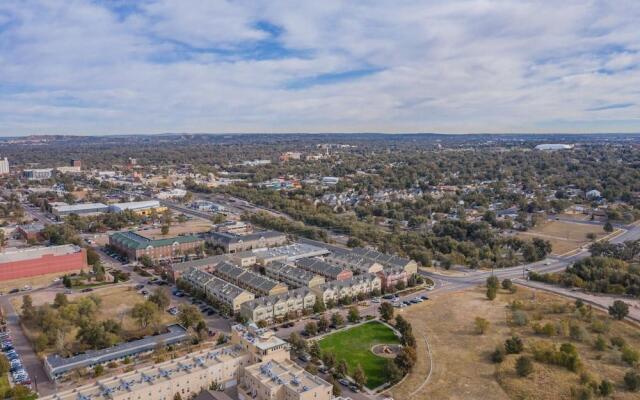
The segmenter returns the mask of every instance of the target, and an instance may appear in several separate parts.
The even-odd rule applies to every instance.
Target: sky
[[[347,1],[99,0],[0,0],[0,137],[39,134],[137,134],[173,132],[211,133],[276,132],[376,132],[505,133],[640,132],[640,0],[549,0]]]

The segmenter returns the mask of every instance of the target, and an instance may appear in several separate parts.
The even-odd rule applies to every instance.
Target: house
[[[242,303],[253,300],[255,298],[254,294],[243,289],[233,284],[218,278],[207,272],[199,270],[192,266],[181,275],[181,279],[189,285],[203,293],[210,300],[215,300],[227,306],[234,313],[239,312]]]

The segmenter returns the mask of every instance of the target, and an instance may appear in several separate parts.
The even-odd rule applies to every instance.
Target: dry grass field
[[[15,288],[22,289],[26,285],[30,285],[33,289],[48,286],[52,284],[54,279],[62,277],[65,273],[70,274],[76,272],[80,272],[80,270],[73,270],[63,273],[59,272],[55,273],[23,278],[0,282],[0,292],[6,293]]]
[[[621,361],[621,351],[610,344],[610,339],[615,336],[623,337],[629,347],[640,349],[640,328],[621,322],[613,322],[606,314],[593,311],[591,322],[577,317],[572,303],[555,295],[518,288],[516,295],[502,291],[493,302],[486,300],[483,289],[477,288],[463,292],[448,294],[406,309],[402,313],[412,324],[418,343],[419,360],[415,370],[406,380],[392,389],[391,394],[394,399],[570,399],[571,388],[580,386],[580,373],[572,372],[562,367],[534,361],[534,372],[526,378],[516,376],[514,365],[518,355],[508,355],[502,364],[491,363],[489,356],[496,346],[502,346],[505,339],[515,334],[522,338],[525,345],[525,354],[531,355],[531,346],[537,343],[555,344],[568,343],[575,345],[583,364],[583,371],[599,383],[604,377],[614,383],[616,392],[609,398],[618,399],[639,399],[639,395],[626,390],[622,384],[624,374],[633,368]],[[538,323],[565,324],[569,322],[580,325],[585,337],[581,340],[574,340],[562,333],[549,337],[534,333],[532,325]],[[513,324],[512,311],[508,306],[515,299],[522,303],[521,311],[528,317],[528,323],[522,327]],[[434,366],[429,383],[421,387],[429,371],[429,363],[422,333],[427,335],[432,351]],[[484,335],[475,334],[473,322],[476,316],[490,320],[490,330]],[[599,334],[608,342],[605,351],[595,351],[593,343]],[[596,334],[596,327],[606,332]]]
[[[602,238],[608,234],[603,229],[602,225],[596,225],[580,223],[574,223],[562,221],[547,221],[526,232],[520,232],[516,235],[522,239],[530,239],[537,237],[549,241],[552,245],[552,253],[556,255],[564,254],[591,242],[586,236],[591,233],[596,234],[596,240]]]

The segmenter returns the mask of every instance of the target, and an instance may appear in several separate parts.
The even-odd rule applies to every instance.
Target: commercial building
[[[32,181],[37,180],[41,180],[50,179],[52,176],[52,169],[48,168],[50,169],[27,169],[23,170],[23,176],[28,180]]]
[[[322,285],[311,288],[311,289],[325,304],[330,301],[337,302],[342,299],[347,298],[354,298],[360,295],[368,295],[374,292],[381,292],[381,279],[377,276],[373,274],[363,274],[361,275],[357,275],[348,280],[340,281],[334,281],[326,283]]]
[[[223,232],[211,231],[207,237],[207,242],[213,245],[223,248],[226,253],[235,253],[255,249],[282,245],[287,243],[287,238],[285,234],[275,231],[261,231],[243,235],[236,234],[228,232]]]
[[[313,287],[325,283],[325,279],[320,275],[311,272],[304,269],[299,268],[280,262],[273,262],[264,266],[266,276],[283,282],[292,287]]]
[[[0,175],[2,175],[9,174],[10,170],[10,166],[7,157],[2,158],[4,159],[0,159]]]
[[[213,226],[213,230],[217,232],[225,232],[232,233],[240,235],[244,235],[252,232],[254,228],[250,225],[242,221],[227,221]]]
[[[168,209],[165,207],[160,205],[159,201],[155,200],[151,200],[147,201],[131,202],[111,204],[110,209],[113,212],[123,212],[129,210],[139,215],[147,216],[153,213],[160,213],[165,211]]]
[[[103,213],[108,211],[110,207],[105,204],[101,203],[82,203],[70,205],[65,203],[57,203],[51,207],[51,212],[59,219],[63,218],[71,214],[75,214],[81,216],[91,215],[95,215]]]
[[[199,199],[191,203],[190,207],[197,210],[202,211],[209,211],[220,212],[225,211],[225,207],[217,203],[212,202],[207,200],[203,200]]]
[[[293,317],[302,314],[306,310],[312,310],[316,300],[316,295],[308,288],[301,288],[292,290],[285,293],[271,296],[265,296],[246,302],[241,305],[241,315],[250,321],[257,322],[264,320],[270,322],[279,319],[283,319],[287,316]]]
[[[273,360],[245,367],[238,386],[238,400],[315,400],[332,398],[332,386],[322,379],[306,371],[291,360],[287,359],[281,361]]]
[[[152,351],[160,345],[170,345],[179,343],[189,338],[189,336],[186,329],[180,325],[175,324],[167,327],[168,332],[161,334],[147,337],[137,340],[123,343],[107,348],[100,350],[91,350],[78,355],[66,358],[61,357],[57,354],[47,356],[44,361],[45,371],[52,380],[56,380],[70,372],[82,368],[92,368],[97,365],[102,365],[114,361],[123,360],[127,357],[132,357],[144,353]]]
[[[291,262],[304,258],[320,256],[329,254],[328,250],[324,248],[305,243],[293,243],[295,244],[271,248],[255,250],[253,252],[256,256],[256,261],[258,264],[265,265],[274,261]]]
[[[0,253],[0,281],[31,277],[48,274],[76,271],[88,268],[86,254],[86,250],[74,245],[60,245],[62,246],[40,247],[35,247],[23,249],[10,249]]]
[[[45,227],[43,223],[30,223],[32,224],[20,225],[16,227],[16,232],[25,240],[38,240],[41,238],[41,234]]]
[[[152,260],[170,259],[178,255],[183,255],[193,253],[197,249],[204,245],[204,240],[197,236],[193,235],[176,236],[171,238],[155,239],[148,238],[132,231],[126,232],[117,232],[109,236],[109,244],[113,249],[126,256],[131,260],[136,260],[145,255],[149,256]]]
[[[379,263],[386,267],[398,267],[404,269],[407,273],[410,276],[417,273],[417,261],[383,253],[377,251],[372,249],[362,248],[354,248],[351,253]]]
[[[218,385],[227,388],[238,386],[238,398],[245,400],[253,399],[302,400],[330,400],[332,387],[329,383],[303,370],[289,360],[289,345],[270,331],[259,329],[254,326],[246,327],[236,324],[232,327],[231,344],[208,348],[174,359],[96,381],[86,385],[55,393],[40,399],[45,400],[173,400],[178,393],[182,399],[192,398],[213,385]],[[221,394],[206,398],[208,400],[229,400]],[[275,376],[272,384],[265,381],[264,374],[271,374]]]
[[[248,290],[260,296],[265,296],[285,293],[288,289],[287,285],[267,277],[246,269],[239,267],[228,262],[222,262],[216,266],[214,273],[223,279]]]
[[[207,272],[191,267],[181,275],[181,279],[188,284],[205,294],[210,301],[215,300],[227,306],[234,313],[239,312],[242,304],[255,298],[254,294],[243,289],[233,284],[218,278]]]
[[[334,281],[334,280],[341,281],[350,279],[353,277],[353,273],[350,269],[331,264],[317,258],[302,258],[295,261],[295,265],[300,268],[325,277],[329,280]]]

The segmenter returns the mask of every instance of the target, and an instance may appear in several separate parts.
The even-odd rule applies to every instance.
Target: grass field
[[[511,294],[501,290],[495,301],[486,300],[484,288],[480,288],[434,297],[429,301],[405,309],[402,313],[411,323],[416,334],[418,361],[412,373],[400,384],[391,390],[391,396],[396,399],[541,399],[568,399],[572,388],[581,386],[579,373],[572,372],[564,368],[534,361],[534,372],[526,378],[516,376],[514,365],[518,355],[508,355],[502,364],[494,364],[489,360],[490,353],[512,335],[518,335],[525,344],[524,354],[531,355],[531,348],[535,343],[558,344],[569,342],[576,346],[584,371],[599,383],[604,377],[615,384],[614,399],[638,399],[638,393],[627,392],[622,383],[624,373],[633,368],[621,361],[621,351],[610,344],[610,339],[617,336],[622,337],[629,346],[636,349],[640,349],[640,328],[623,322],[613,321],[605,313],[594,312],[590,321],[578,318],[572,302],[560,297],[538,291],[525,290],[519,287],[517,293]],[[566,323],[579,324],[585,335],[581,340],[572,339],[564,332],[550,337],[538,334],[533,331],[532,325],[536,323],[543,325],[549,323],[560,325]],[[512,300],[520,300],[529,322],[521,327],[512,323],[512,312],[507,306]],[[473,322],[476,316],[490,321],[489,331],[483,335],[475,334]],[[430,381],[422,387],[430,368],[423,332],[428,339],[433,357],[433,369]],[[604,351],[595,350],[593,343],[598,335],[602,335],[608,345]],[[596,332],[596,325],[599,330],[604,329],[603,333]]]
[[[379,344],[398,344],[399,340],[393,331],[385,325],[376,321],[372,321],[350,329],[332,334],[322,339],[319,343],[320,347],[323,352],[328,351],[333,352],[338,360],[345,359],[349,367],[350,373],[354,371],[358,364],[362,366],[367,376],[366,386],[369,388],[374,388],[384,384],[386,380],[383,374],[383,369],[386,359],[374,355],[371,351],[372,346]]]
[[[521,232],[517,235],[522,239],[531,239],[535,237],[550,241],[553,254],[560,255],[576,249],[591,242],[586,235],[592,233],[596,235],[596,240],[608,235],[603,229],[602,225],[597,225],[559,221],[547,221],[526,232]]]

